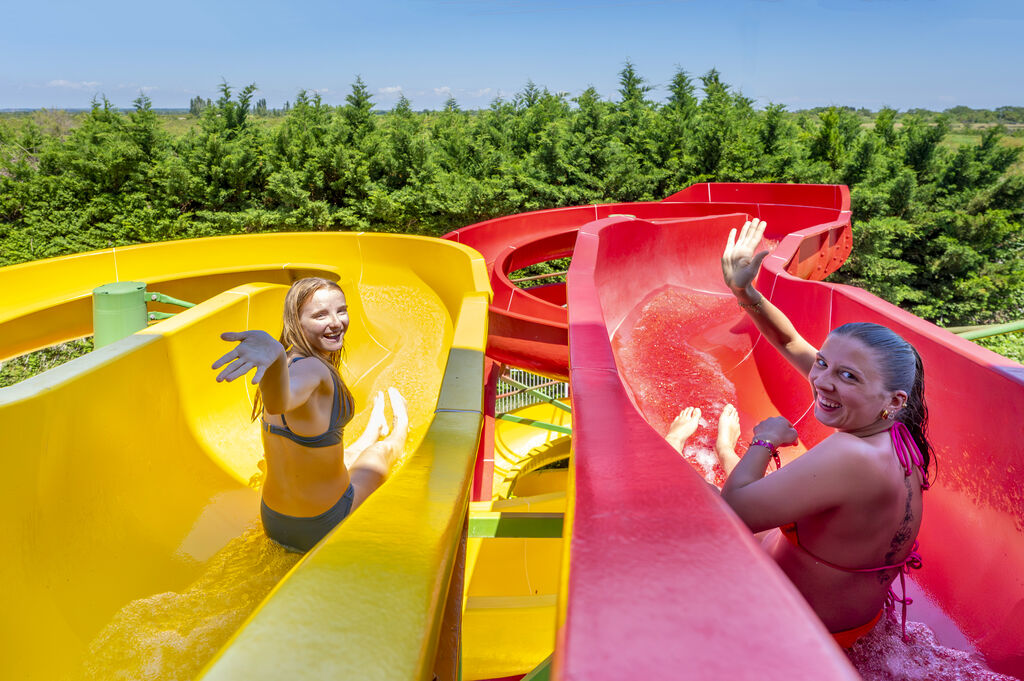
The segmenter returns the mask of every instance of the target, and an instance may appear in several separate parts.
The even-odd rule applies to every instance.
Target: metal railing
[[[495,407],[496,413],[505,413],[523,407],[549,400],[563,400],[567,398],[569,393],[568,383],[547,378],[522,369],[514,368],[506,368],[498,384]],[[504,380],[506,376],[516,383],[512,383]],[[546,396],[547,400],[542,399],[537,393]]]

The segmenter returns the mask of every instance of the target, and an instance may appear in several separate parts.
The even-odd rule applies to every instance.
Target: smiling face
[[[316,289],[299,309],[299,321],[303,334],[313,348],[326,354],[340,351],[343,345],[345,333],[349,325],[349,319],[347,303],[344,293],[337,288],[324,288]]]
[[[818,354],[809,374],[815,397],[815,416],[823,424],[856,435],[868,435],[885,429],[889,423],[881,417],[882,410],[897,411],[907,400],[907,392],[886,390],[876,351],[855,337],[831,334],[826,340]]]

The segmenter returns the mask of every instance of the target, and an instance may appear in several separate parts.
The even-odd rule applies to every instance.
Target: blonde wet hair
[[[334,289],[345,295],[343,289],[334,281],[320,277],[307,277],[293,283],[286,294],[283,313],[283,326],[279,341],[284,347],[287,355],[293,353],[306,357],[315,357],[325,364],[346,392],[349,392],[340,375],[340,368],[344,347],[331,353],[326,353],[314,347],[302,329],[300,319],[301,309],[319,289]],[[263,404],[260,388],[257,388],[252,415],[253,421],[262,414]]]

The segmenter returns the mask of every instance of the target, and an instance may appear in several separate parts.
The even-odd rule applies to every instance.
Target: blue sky
[[[291,2],[196,0],[156,3],[103,0],[43,1],[6,3],[0,44],[0,108],[86,108],[93,96],[104,95],[117,106],[127,106],[143,90],[157,107],[186,107],[193,96],[214,97],[223,79],[237,89],[254,81],[271,107],[279,107],[302,89],[319,92],[326,103],[342,103],[358,73],[369,87],[378,108],[390,108],[404,92],[415,109],[438,108],[453,95],[463,108],[484,108],[497,96],[511,97],[529,81],[573,97],[590,85],[606,98],[615,98],[618,74],[628,58],[655,89],[650,95],[659,101],[678,66],[696,77],[716,67],[725,82],[763,106],[772,101],[794,109],[833,104],[869,107],[923,108],[1024,106],[1024,2],[1018,0],[637,0],[370,0],[366,2],[295,0]]]

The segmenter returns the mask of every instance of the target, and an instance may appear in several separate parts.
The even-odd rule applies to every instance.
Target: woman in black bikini
[[[262,490],[261,513],[264,529],[270,538],[292,550],[307,552],[381,485],[404,448],[408,432],[408,420],[404,398],[392,387],[388,392],[395,418],[389,435],[384,417],[384,395],[377,394],[366,431],[345,450],[342,439],[343,429],[355,413],[353,397],[339,376],[340,356],[349,322],[347,303],[343,291],[336,283],[319,277],[296,280],[285,298],[283,330],[279,341],[260,330],[222,333],[221,338],[239,344],[213,364],[214,370],[227,364],[216,380],[229,382],[255,369],[253,383],[259,385],[252,418],[262,417],[263,443],[267,468]]]

